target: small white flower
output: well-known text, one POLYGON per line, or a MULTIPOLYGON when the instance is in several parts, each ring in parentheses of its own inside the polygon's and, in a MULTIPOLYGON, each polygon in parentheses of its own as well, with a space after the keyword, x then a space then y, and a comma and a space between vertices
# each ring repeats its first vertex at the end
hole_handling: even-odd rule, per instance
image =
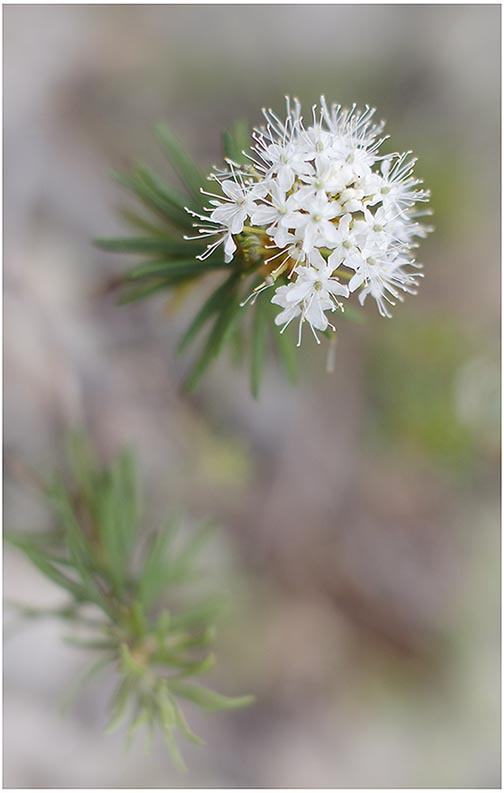
POLYGON ((357 240, 355 232, 351 225, 354 223, 351 213, 347 213, 341 218, 336 231, 336 237, 333 251, 329 257, 328 262, 334 270, 347 260, 352 254, 356 252, 357 244, 357 240))
POLYGON ((215 222, 223 225, 228 228, 231 234, 236 235, 241 233, 246 220, 253 213, 256 208, 256 204, 244 185, 241 185, 236 182, 230 180, 222 183, 221 186, 227 200, 223 203, 213 199, 210 203, 216 207, 211 213, 210 219, 215 222))
POLYGON ((363 190, 365 198, 365 202, 367 206, 373 206, 374 204, 381 203, 383 199, 381 192, 384 182, 382 175, 369 169, 367 173, 357 179, 356 184, 359 188, 363 190))
POLYGON ((261 156, 269 166, 267 177, 276 176, 279 186, 282 190, 287 191, 291 189, 295 179, 299 175, 311 173, 314 169, 309 163, 309 153, 302 150, 294 141, 285 145, 274 143, 269 145, 262 150, 259 150, 261 156))
POLYGON ((363 205, 364 191, 359 188, 347 188, 342 191, 339 199, 344 211, 352 213, 362 211, 363 205))
MULTIPOLYGON (((316 247, 331 247, 336 239, 336 227, 331 221, 341 212, 340 205, 333 202, 328 201, 327 198, 315 197, 309 202, 305 212, 297 212, 294 222, 294 229, 298 231, 302 230, 303 238, 303 250, 307 253, 311 251, 316 247)), ((298 201, 298 208, 301 208, 298 201)))
POLYGON ((232 260, 237 248, 236 244, 230 231, 224 236, 224 260, 226 264, 230 263, 232 260))
POLYGON ((369 209, 365 208, 363 212, 365 218, 355 221, 354 226, 354 235, 356 240, 361 248, 378 249, 383 250, 392 246, 393 241, 399 241, 395 236, 395 228, 398 225, 389 208, 380 206, 374 214, 369 209))
POLYGON ((251 215, 251 221, 254 226, 260 226, 267 227, 266 232, 272 236, 276 236, 275 240, 277 245, 284 247, 287 243, 288 229, 294 227, 296 203, 294 196, 287 196, 277 183, 272 183, 270 190, 270 197, 265 202, 255 207, 251 215))
POLYGON ((304 130, 301 135, 300 145, 304 146, 306 152, 309 156, 310 160, 314 160, 317 168, 321 158, 325 158, 327 153, 333 144, 333 137, 329 131, 323 129, 321 123, 315 123, 308 130, 304 130))
POLYGON ((410 152, 406 152, 395 159, 395 161, 390 158, 383 161, 381 167, 382 183, 380 193, 383 204, 401 212, 414 206, 415 203, 429 201, 429 191, 415 189, 421 184, 421 180, 412 177, 413 170, 416 160, 409 158, 410 152))
POLYGON ((306 320, 311 328, 318 343, 320 342, 314 330, 325 331, 329 326, 334 329, 330 324, 325 313, 327 311, 344 310, 342 305, 336 296, 349 297, 349 289, 332 276, 332 268, 324 263, 319 266, 304 265, 296 268, 296 281, 285 286, 279 287, 272 299, 272 303, 282 306, 284 310, 275 318, 275 324, 283 325, 282 332, 296 316, 300 316, 298 347, 301 341, 302 323, 306 320))
POLYGON ((248 237, 258 240, 268 272, 263 284, 256 288, 246 303, 264 289, 272 287, 281 274, 287 275, 290 281, 276 289, 272 302, 283 309, 275 321, 284 328, 296 317, 308 322, 314 332, 328 328, 327 312, 339 307, 337 299, 358 291, 361 305, 369 295, 376 301, 380 315, 390 316, 388 306, 401 299, 402 293, 415 293, 418 276, 410 269, 419 267, 411 257, 412 251, 431 228, 422 223, 417 204, 427 202, 429 195, 413 175, 414 161, 409 153, 381 155, 378 150, 384 141, 383 122, 374 122, 374 108, 358 109, 355 105, 348 109, 336 104, 329 106, 322 96, 319 109, 313 107, 311 123, 304 125, 299 102, 287 100, 287 116, 281 120, 272 110, 264 111, 265 125, 254 130, 249 166, 238 166, 228 160, 228 170, 216 170, 212 176, 221 186, 223 196, 210 194, 209 216, 197 215, 200 238, 217 236, 200 258, 208 257, 223 243, 225 261, 230 262, 238 247, 245 251, 248 237), (337 280, 338 275, 350 279, 347 287, 337 280))
POLYGON ((404 271, 404 265, 399 262, 390 261, 378 263, 368 271, 368 275, 364 287, 359 294, 359 301, 362 306, 369 294, 376 302, 380 315, 387 318, 392 318, 388 305, 394 306, 397 300, 402 301, 401 291, 416 295, 417 279, 420 274, 413 275, 404 271))
POLYGON ((355 180, 355 174, 352 168, 344 163, 335 163, 333 159, 326 154, 324 154, 317 158, 316 167, 315 171, 309 174, 303 175, 299 179, 307 186, 301 187, 298 193, 299 199, 310 200, 310 197, 326 198, 328 194, 332 194, 339 193, 355 180))

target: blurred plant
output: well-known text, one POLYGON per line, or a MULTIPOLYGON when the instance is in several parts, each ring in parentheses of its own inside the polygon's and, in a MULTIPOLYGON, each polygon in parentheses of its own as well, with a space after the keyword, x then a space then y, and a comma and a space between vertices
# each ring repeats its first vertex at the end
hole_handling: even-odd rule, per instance
POLYGON ((492 453, 498 433, 499 421, 499 388, 495 374, 496 362, 487 350, 487 357, 482 358, 483 341, 453 321, 423 317, 418 319, 401 320, 400 333, 394 333, 390 328, 375 336, 369 350, 367 387, 372 403, 372 427, 380 438, 380 443, 400 443, 459 472, 475 465, 482 453, 492 453))
MULTIPOLYGON (((183 297, 186 285, 214 272, 227 271, 225 278, 206 300, 187 329, 178 348, 184 351, 211 320, 213 324, 185 386, 192 390, 228 341, 245 351, 242 308, 252 309, 249 346, 252 393, 258 396, 269 334, 291 379, 295 376, 296 354, 288 329, 294 319, 298 321, 297 346, 301 344, 303 326, 308 323, 318 344, 317 332, 333 340, 336 329, 326 314, 344 315, 344 301, 358 290, 361 306, 368 296, 375 300, 381 316, 390 317, 389 305, 394 305, 406 293, 416 293, 419 265, 412 256, 416 238, 425 236, 431 228, 420 224, 416 203, 428 201, 428 191, 418 188, 420 181, 412 176, 415 161, 409 153, 378 155, 384 123, 373 123, 373 108, 344 110, 339 104, 328 107, 322 96, 320 110, 313 108, 313 123, 305 128, 299 103, 287 101, 287 119, 281 120, 271 111, 264 111, 266 125, 254 130, 251 141, 247 126, 240 122, 222 136, 226 166, 209 174, 217 192, 207 192, 204 177, 165 125, 156 129, 170 161, 185 185, 185 194, 178 192, 140 164, 128 175, 116 175, 117 181, 133 193, 157 220, 128 211, 125 218, 142 232, 142 236, 95 241, 102 249, 146 255, 147 261, 131 270, 121 282, 124 302, 138 300, 168 289, 176 289, 183 297), (207 246, 207 239, 217 237, 207 246)), ((332 347, 328 348, 328 368, 332 368, 332 347)), ((353 319, 359 313, 347 309, 345 314, 353 319)))
POLYGON ((105 468, 99 465, 91 448, 81 437, 73 435, 70 444, 71 482, 56 477, 45 489, 50 507, 55 517, 55 527, 44 533, 6 533, 7 540, 24 554, 38 570, 64 592, 68 602, 57 609, 16 606, 23 617, 55 617, 66 621, 77 633, 66 640, 75 645, 92 651, 98 656, 72 691, 72 700, 94 676, 109 666, 115 667, 119 682, 110 704, 111 715, 108 731, 114 730, 128 717, 129 723, 128 742, 142 725, 148 728, 151 740, 156 725, 162 731, 172 758, 179 770, 185 768, 176 740, 177 729, 194 743, 205 744, 190 730, 178 701, 185 699, 208 711, 239 708, 252 703, 253 697, 226 697, 191 681, 213 669, 216 657, 208 650, 215 638, 215 620, 222 605, 222 597, 216 596, 195 598, 183 593, 184 584, 196 591, 201 575, 197 567, 197 556, 209 533, 209 526, 204 526, 181 543, 177 541, 177 523, 173 518, 153 535, 143 549, 139 546, 142 517, 138 481, 132 456, 125 452, 105 468))

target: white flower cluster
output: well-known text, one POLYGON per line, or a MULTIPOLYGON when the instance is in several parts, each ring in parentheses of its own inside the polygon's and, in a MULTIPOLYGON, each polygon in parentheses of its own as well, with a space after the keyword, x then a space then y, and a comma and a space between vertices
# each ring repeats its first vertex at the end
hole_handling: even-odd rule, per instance
POLYGON ((332 328, 326 313, 344 309, 341 301, 358 289, 361 305, 370 294, 382 316, 390 317, 389 306, 402 299, 402 292, 415 293, 419 275, 411 250, 416 247, 415 238, 425 236, 430 229, 416 219, 429 211, 418 212, 414 205, 428 200, 428 192, 418 187, 421 182, 412 175, 415 162, 410 153, 379 155, 379 149, 386 137, 381 137, 384 123, 373 123, 374 108, 344 109, 339 105, 327 106, 323 96, 309 126, 303 124, 300 103, 287 101, 287 119, 281 120, 271 111, 263 111, 267 123, 253 132, 254 143, 249 166, 238 165, 228 160, 226 170, 215 170, 209 178, 220 183, 223 195, 209 194, 208 216, 198 215, 199 238, 218 235, 200 258, 210 256, 222 243, 226 262, 231 262, 237 250, 245 254, 252 249, 260 258, 264 281, 251 296, 253 300, 262 289, 274 287, 279 276, 284 275, 283 284, 275 289, 271 302, 283 308, 274 321, 284 329, 294 318, 299 317, 299 343, 303 321, 307 320, 318 342, 316 331, 332 328))

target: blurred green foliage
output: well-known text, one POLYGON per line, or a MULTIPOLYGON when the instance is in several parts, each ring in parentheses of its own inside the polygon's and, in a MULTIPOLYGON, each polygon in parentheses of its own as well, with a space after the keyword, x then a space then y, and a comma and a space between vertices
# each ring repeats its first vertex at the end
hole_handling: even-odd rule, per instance
POLYGON ((176 767, 185 768, 176 740, 177 730, 196 743, 204 743, 189 729, 178 700, 188 700, 209 711, 237 708, 252 703, 253 697, 226 697, 191 681, 212 670, 216 657, 208 650, 215 640, 215 622, 223 602, 220 594, 201 593, 201 572, 198 562, 199 555, 211 532, 208 524, 182 538, 176 519, 168 520, 146 543, 142 541, 142 510, 138 478, 132 456, 124 452, 108 466, 101 465, 89 444, 81 436, 73 435, 70 445, 70 477, 55 477, 45 490, 54 518, 53 528, 45 532, 14 532, 6 534, 6 539, 26 556, 29 561, 65 595, 67 601, 57 609, 17 606, 22 617, 57 617, 75 631, 66 641, 93 652, 96 658, 76 685, 74 695, 88 681, 107 667, 115 668, 118 684, 110 705, 109 731, 129 719, 128 739, 132 738, 139 727, 144 726, 152 733, 157 725, 163 733, 176 767))
POLYGON ((439 317, 401 318, 375 335, 369 343, 367 355, 367 389, 371 405, 371 424, 373 432, 386 444, 401 443, 407 445, 412 451, 429 456, 458 471, 471 463, 472 455, 479 450, 478 434, 461 416, 456 405, 457 382, 461 371, 478 349, 478 341, 455 322, 439 317))

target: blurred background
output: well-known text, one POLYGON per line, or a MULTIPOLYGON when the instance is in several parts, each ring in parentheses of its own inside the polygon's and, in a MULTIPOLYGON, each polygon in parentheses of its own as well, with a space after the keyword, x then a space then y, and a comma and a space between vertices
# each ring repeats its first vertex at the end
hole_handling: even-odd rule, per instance
MULTIPOLYGON (((66 717, 59 714, 59 699, 88 659, 61 641, 62 626, 39 622, 14 633, 4 644, 4 786, 9 787, 415 787, 496 788, 500 786, 499 425, 500 8, 488 5, 76 6, 4 6, 5 274, 5 459, 20 459, 45 474, 61 462, 64 430, 83 423, 106 456, 130 444, 141 462, 151 521, 178 507, 197 517, 211 515, 223 526, 218 544, 231 569, 232 606, 220 632, 220 667, 211 681, 227 694, 256 693, 258 704, 243 712, 211 715, 188 711, 194 729, 207 739, 208 748, 184 747, 190 776, 178 777, 161 742, 148 757, 140 741, 126 754, 121 735, 103 736, 109 681, 93 683, 66 717), (340 330, 335 374, 325 374, 324 353, 307 343, 298 387, 290 387, 271 363, 259 403, 249 396, 248 375, 224 359, 209 373, 195 397, 180 392, 188 361, 174 356, 177 340, 189 316, 168 314, 164 298, 123 308, 101 288, 134 262, 93 248, 91 238, 122 232, 115 210, 123 199, 109 172, 139 159, 166 170, 151 127, 165 119, 204 167, 220 160, 220 129, 242 116, 257 124, 264 104, 282 111, 287 92, 311 105, 323 92, 330 101, 372 103, 387 123, 393 149, 412 149, 419 158, 418 171, 432 191, 436 231, 420 248, 426 274, 418 297, 397 308, 392 322, 382 320, 369 303, 366 324, 345 323, 340 330)), ((5 551, 5 596, 31 604, 57 602, 59 594, 13 552, 5 551)), ((48 525, 43 503, 6 466, 5 519, 8 528, 32 529, 48 525)))

